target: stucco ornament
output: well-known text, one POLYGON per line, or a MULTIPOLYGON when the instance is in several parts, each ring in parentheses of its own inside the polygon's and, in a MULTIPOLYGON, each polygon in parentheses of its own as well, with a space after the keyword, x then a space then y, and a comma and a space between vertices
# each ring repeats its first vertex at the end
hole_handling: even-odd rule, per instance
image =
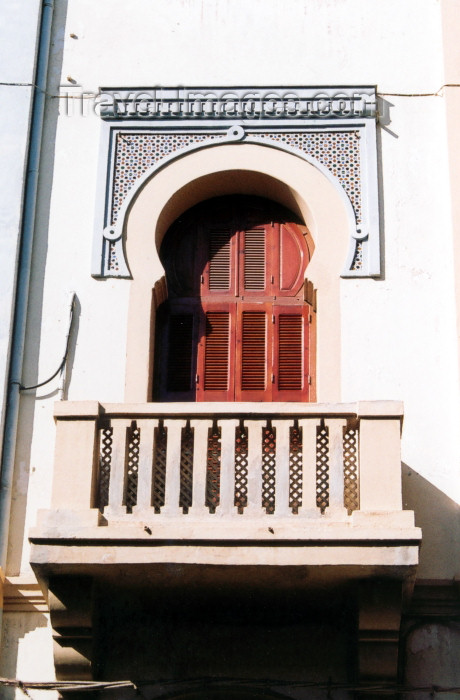
POLYGON ((376 277, 380 275, 380 251, 377 182, 375 88, 290 88, 242 89, 190 89, 182 94, 176 88, 153 89, 138 95, 135 90, 103 90, 105 107, 101 112, 104 125, 92 271, 94 277, 131 277, 125 250, 125 232, 127 215, 137 195, 146 183, 174 161, 197 151, 228 143, 237 144, 249 143, 280 150, 307 161, 323 173, 338 191, 347 210, 349 239, 348 254, 343 267, 342 277, 376 277))

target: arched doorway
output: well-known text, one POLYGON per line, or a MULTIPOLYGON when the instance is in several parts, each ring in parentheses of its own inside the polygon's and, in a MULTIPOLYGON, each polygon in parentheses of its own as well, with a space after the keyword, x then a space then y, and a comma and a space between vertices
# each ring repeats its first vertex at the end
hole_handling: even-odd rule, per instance
POLYGON ((305 271, 314 248, 307 229, 293 213, 278 204, 264 198, 234 195, 208 200, 190 209, 171 226, 163 240, 160 255, 166 274, 168 299, 158 311, 156 337, 154 399, 175 401, 315 401, 314 373, 315 307, 312 291, 305 282, 305 271))

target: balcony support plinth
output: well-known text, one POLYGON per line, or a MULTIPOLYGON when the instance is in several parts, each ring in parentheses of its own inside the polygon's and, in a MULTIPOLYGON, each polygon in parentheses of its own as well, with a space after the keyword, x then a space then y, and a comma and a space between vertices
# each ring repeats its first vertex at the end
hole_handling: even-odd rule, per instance
MULTIPOLYGON (((402 586, 400 581, 374 579, 360 582, 359 591, 359 671, 360 681, 364 684, 368 682, 386 682, 397 683, 399 635, 402 604, 402 586)), ((374 694, 366 692, 365 697, 373 698, 374 694)))
POLYGON ((92 664, 93 656, 93 601, 94 587, 92 578, 85 576, 54 576, 49 578, 49 590, 48 597, 51 623, 53 630, 54 652, 56 675, 57 680, 92 680, 93 676, 92 664))

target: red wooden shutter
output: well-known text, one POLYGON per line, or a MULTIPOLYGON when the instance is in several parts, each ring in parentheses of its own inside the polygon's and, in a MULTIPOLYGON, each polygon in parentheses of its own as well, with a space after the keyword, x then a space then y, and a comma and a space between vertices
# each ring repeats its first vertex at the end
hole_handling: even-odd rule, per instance
POLYGON ((274 331, 273 373, 274 377, 272 393, 272 400, 291 401, 303 401, 309 399, 310 380, 309 373, 309 314, 308 307, 300 305, 274 306, 275 332, 274 331))
POLYGON ((231 227, 220 226, 222 227, 203 227, 200 235, 202 260, 200 273, 201 281, 201 297, 216 297, 235 296, 236 292, 236 262, 235 264, 237 242, 235 232, 231 227))
POLYGON ((205 317, 206 321, 206 332, 204 385, 205 391, 228 391, 229 361, 229 329, 230 321, 228 313, 216 311, 217 312, 208 312, 205 317))
POLYGON ((164 324, 160 333, 162 350, 156 384, 163 399, 189 401, 292 401, 315 400, 314 372, 309 368, 315 360, 315 309, 313 289, 303 294, 305 270, 311 256, 306 229, 292 222, 286 211, 261 199, 245 197, 230 197, 217 199, 194 208, 171 227, 162 245, 161 258, 165 266, 169 298, 164 324))
POLYGON ((266 226, 240 231, 238 237, 239 295, 248 298, 254 298, 267 296, 270 292, 271 281, 269 271, 272 267, 271 252, 269 242, 271 228, 270 224, 266 226))
POLYGON ((245 291, 264 291, 266 284, 266 243, 265 239, 266 237, 264 229, 247 230, 243 234, 244 238, 243 275, 244 283, 243 287, 245 291))
POLYGON ((242 316, 241 339, 242 350, 241 353, 241 387, 242 391, 264 391, 266 387, 266 372, 267 358, 266 335, 266 326, 267 322, 266 313, 262 311, 243 311, 242 316))
POLYGON ((277 254, 274 295, 294 297, 302 288, 304 280, 305 270, 310 258, 309 250, 304 237, 299 226, 284 223, 279 225, 278 230, 279 239, 276 246, 277 254))
POLYGON ((316 401, 316 353, 317 339, 316 335, 317 331, 317 295, 312 282, 306 279, 304 283, 304 298, 309 314, 309 342, 308 355, 310 379, 311 380, 308 400, 312 402, 316 401))
POLYGON ((270 400, 271 386, 271 360, 270 355, 272 343, 272 328, 270 311, 271 303, 258 304, 238 303, 236 363, 236 381, 235 400, 254 401, 270 400))
POLYGON ((197 400, 206 401, 234 401, 234 373, 235 335, 235 305, 222 302, 204 304, 200 330, 200 340, 198 348, 197 387, 197 400))
POLYGON ((231 284, 231 233, 229 229, 211 230, 209 233, 208 245, 209 255, 209 291, 215 291, 219 290, 226 291, 230 290, 231 284))
POLYGON ((278 332, 277 336, 278 348, 278 389, 281 391, 293 391, 302 389, 303 379, 303 320, 301 314, 280 314, 278 318, 278 332))

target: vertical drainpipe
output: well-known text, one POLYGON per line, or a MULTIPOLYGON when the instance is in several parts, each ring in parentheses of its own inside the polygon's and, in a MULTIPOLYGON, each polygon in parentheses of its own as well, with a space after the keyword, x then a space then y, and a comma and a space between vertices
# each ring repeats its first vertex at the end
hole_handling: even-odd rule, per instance
POLYGON ((5 571, 7 555, 12 489, 20 398, 19 391, 22 375, 26 323, 35 221, 40 159, 47 81, 48 65, 54 4, 54 0, 43 0, 38 43, 36 71, 25 187, 19 258, 16 287, 14 317, 4 429, 4 437, 1 463, 0 486, 0 567, 5 571))

